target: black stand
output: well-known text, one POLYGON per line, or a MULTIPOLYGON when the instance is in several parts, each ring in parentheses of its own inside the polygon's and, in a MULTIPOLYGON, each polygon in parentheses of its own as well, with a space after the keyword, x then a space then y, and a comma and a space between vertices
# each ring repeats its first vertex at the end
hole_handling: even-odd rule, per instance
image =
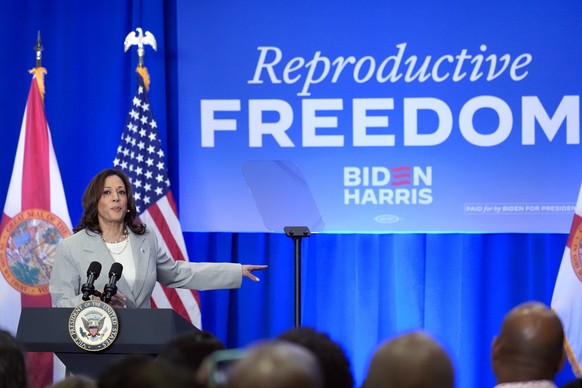
POLYGON ((311 234, 308 227, 302 226, 288 226, 284 228, 286 236, 292 238, 294 242, 295 276, 295 309, 294 324, 296 328, 301 327, 301 239, 304 237, 309 237, 311 234))

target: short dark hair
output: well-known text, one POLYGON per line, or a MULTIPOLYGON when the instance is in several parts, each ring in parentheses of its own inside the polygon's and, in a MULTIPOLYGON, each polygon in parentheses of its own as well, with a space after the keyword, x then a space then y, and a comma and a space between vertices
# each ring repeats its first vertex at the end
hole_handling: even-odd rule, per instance
POLYGON ((191 388, 192 384, 192 379, 188 376, 179 368, 175 368, 170 364, 163 360, 159 360, 143 355, 128 355, 118 359, 108 366, 98 377, 98 388, 116 388, 120 387, 129 388, 163 388, 167 387, 180 388, 191 388))
POLYGON ((350 363, 343 349, 338 343, 331 339, 327 333, 320 332, 310 327, 300 327, 291 329, 279 335, 278 339, 294 343, 302 346, 306 348, 314 354, 318 360, 323 376, 324 381, 323 388, 352 388, 354 385, 354 379, 351 370, 350 363))
POLYGON ((27 388, 27 374, 24 353, 20 345, 12 334, 4 330, 0 330, 0 386, 7 388, 27 388))
POLYGON ((158 355, 158 359, 162 359, 167 361, 174 365, 183 367, 195 372, 199 368, 206 357, 218 350, 224 350, 225 346, 222 341, 208 331, 198 331, 189 332, 180 334, 165 344, 158 355))

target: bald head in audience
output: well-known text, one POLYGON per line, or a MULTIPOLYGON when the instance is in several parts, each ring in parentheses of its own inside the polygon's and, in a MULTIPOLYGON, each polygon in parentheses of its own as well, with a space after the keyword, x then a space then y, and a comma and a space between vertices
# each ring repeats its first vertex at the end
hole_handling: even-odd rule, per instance
POLYGON ((565 359, 563 347, 564 337, 562 324, 556 313, 544 304, 537 302, 527 302, 512 309, 505 317, 499 334, 494 340, 492 347, 492 365, 498 384, 510 382, 519 382, 543 380, 552 380, 562 367, 565 359))
POLYGON ((454 388, 454 369, 451 361, 447 353, 434 339, 424 332, 410 332, 386 342, 379 346, 373 355, 364 384, 364 388, 418 388, 422 387, 441 388, 454 388))
POLYGON ((234 366, 229 378, 227 388, 320 388, 322 384, 322 378, 317 359, 311 352, 299 345, 284 341, 270 341, 251 346, 245 353, 244 357, 234 366))

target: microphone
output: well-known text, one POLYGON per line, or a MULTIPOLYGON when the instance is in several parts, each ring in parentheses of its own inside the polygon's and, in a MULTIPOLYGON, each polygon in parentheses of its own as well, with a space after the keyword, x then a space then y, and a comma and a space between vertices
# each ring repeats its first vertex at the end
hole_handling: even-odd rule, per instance
POLYGON ((87 283, 83 284, 81 290, 83 293, 82 299, 86 301, 89 300, 91 295, 94 295, 95 291, 94 282, 99 276, 101 271, 102 265, 96 261, 91 262, 87 271, 87 283))
POLYGON ((122 272, 123 268, 122 264, 115 262, 111 267, 109 274, 110 281, 105 285, 103 293, 102 299, 105 303, 109 303, 112 297, 117 293, 117 289, 116 282, 120 279, 122 272))

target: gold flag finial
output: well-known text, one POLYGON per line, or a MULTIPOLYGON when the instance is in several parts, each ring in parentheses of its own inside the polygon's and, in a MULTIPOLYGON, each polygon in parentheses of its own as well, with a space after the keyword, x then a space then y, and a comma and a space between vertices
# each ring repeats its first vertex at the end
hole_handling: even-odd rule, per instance
POLYGON ((36 67, 38 68, 42 67, 42 53, 43 47, 41 41, 41 35, 39 30, 38 32, 36 46, 35 44, 34 49, 36 53, 36 67))

